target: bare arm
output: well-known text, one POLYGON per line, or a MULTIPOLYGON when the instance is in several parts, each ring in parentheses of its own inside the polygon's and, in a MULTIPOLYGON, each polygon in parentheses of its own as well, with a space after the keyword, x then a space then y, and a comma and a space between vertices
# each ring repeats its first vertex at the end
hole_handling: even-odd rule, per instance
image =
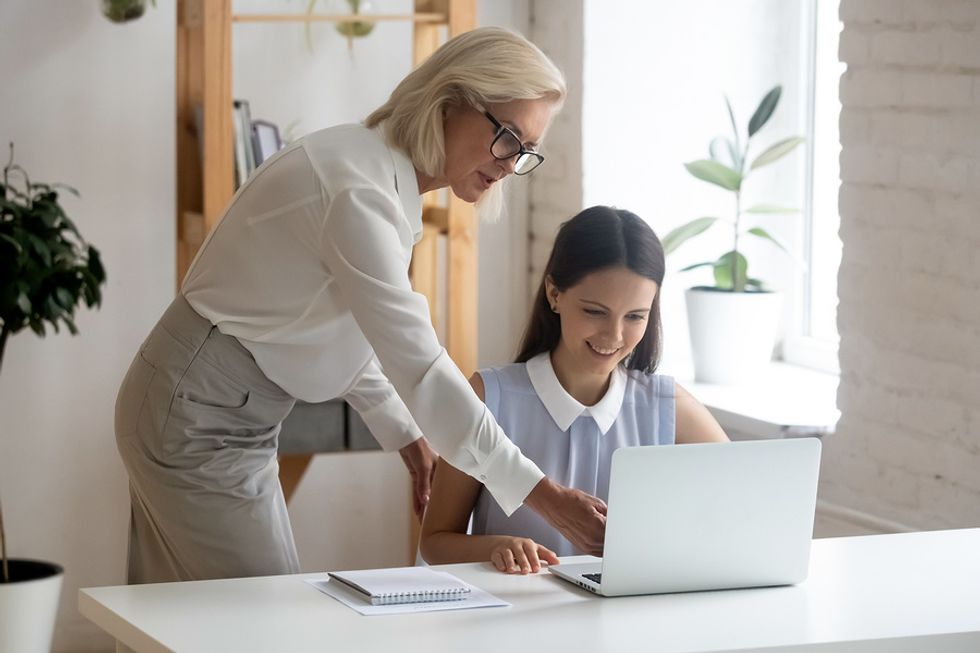
MULTIPOLYGON (((431 564, 443 564, 463 562, 490 561, 501 571, 526 573, 539 571, 541 559, 555 565, 559 561, 553 552, 527 538, 499 535, 468 535, 466 531, 469 518, 476 504, 482 485, 471 477, 441 460, 437 465, 430 501, 423 520, 420 547, 423 558, 431 564)), ((482 378, 475 373, 469 381, 482 401, 485 395, 482 378)))
POLYGON ((675 443, 682 444, 704 442, 726 442, 730 440, 720 425, 703 404, 681 386, 675 383, 675 417, 676 421, 675 432, 675 443))

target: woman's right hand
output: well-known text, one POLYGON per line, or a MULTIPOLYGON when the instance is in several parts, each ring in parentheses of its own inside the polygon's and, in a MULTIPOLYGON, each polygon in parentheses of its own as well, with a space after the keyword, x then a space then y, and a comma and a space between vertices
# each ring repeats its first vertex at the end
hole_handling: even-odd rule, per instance
POLYGON ((541 562, 557 565, 559 561, 555 553, 549 549, 529 538, 501 536, 498 543, 493 546, 490 553, 490 559, 498 571, 515 574, 537 573, 541 568, 541 562))
POLYGON ((580 551, 597 556, 602 556, 607 506, 602 500, 579 490, 562 486, 544 477, 532 490, 525 500, 525 504, 540 515, 562 534, 580 551))

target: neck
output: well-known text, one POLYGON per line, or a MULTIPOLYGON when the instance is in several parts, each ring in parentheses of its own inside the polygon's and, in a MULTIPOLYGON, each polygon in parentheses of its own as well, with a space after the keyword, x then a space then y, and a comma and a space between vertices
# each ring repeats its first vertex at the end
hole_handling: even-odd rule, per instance
POLYGON ((417 179, 419 194, 421 195, 431 191, 437 190, 446 187, 449 183, 444 179, 431 177, 423 173, 416 168, 415 171, 417 179))
POLYGON ((550 353, 550 360, 558 381, 569 395, 585 406, 592 406, 599 402, 608 390, 611 374, 595 374, 577 370, 563 351, 560 345, 550 353))

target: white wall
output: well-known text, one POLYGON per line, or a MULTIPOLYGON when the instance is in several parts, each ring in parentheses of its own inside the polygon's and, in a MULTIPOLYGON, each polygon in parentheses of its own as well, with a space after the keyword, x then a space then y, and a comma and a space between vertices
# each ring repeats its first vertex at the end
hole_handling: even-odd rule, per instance
POLYGON ((839 54, 848 67, 840 86, 843 109, 840 122, 842 143, 840 208, 843 255, 839 277, 839 315, 841 378, 838 400, 842 413, 837 435, 826 445, 821 497, 864 514, 917 528, 980 526, 980 259, 980 127, 980 3, 967 0, 891 3, 843 0, 840 11, 844 26, 839 54))
POLYGON ((533 301, 533 295, 537 290, 559 225, 583 208, 582 142, 583 62, 583 47, 584 29, 582 0, 535 0, 532 11, 530 37, 558 66, 564 72, 568 91, 564 106, 551 127, 541 148, 547 160, 531 177, 529 240, 529 265, 528 302, 533 301))
MULTIPOLYGON (((87 239, 102 251, 109 278, 102 309, 78 314, 79 336, 18 334, 9 341, 0 377, 0 488, 11 555, 50 559, 66 566, 66 576, 54 646, 59 651, 113 650, 111 642, 76 612, 77 587, 124 583, 128 510, 126 477, 115 448, 112 426, 114 395, 133 354, 174 293, 174 3, 162 0, 141 19, 125 25, 113 25, 100 15, 96 0, 4 0, 0 5, 0 143, 17 142, 17 159, 37 180, 66 182, 80 189, 81 199, 65 196, 65 206, 87 239)), ((314 55, 306 52, 301 26, 235 26, 235 94, 250 98, 255 116, 287 123, 301 117, 295 135, 336 122, 358 120, 383 100, 410 65, 392 66, 391 50, 409 52, 408 26, 383 25, 348 53, 345 41, 325 26, 314 28, 314 55)), ((317 457, 291 508, 304 569, 403 562, 407 554, 407 478, 396 456, 371 453, 317 457)), ((507 221, 481 228, 480 364, 506 360, 523 322, 524 300, 498 281, 516 276, 521 287, 525 265, 526 196, 518 190, 507 221)), ((481 2, 479 22, 526 29, 528 10, 525 1, 481 2)), ((408 1, 376 2, 374 11, 409 11, 408 1)), ((261 5, 254 3, 235 3, 240 12, 261 5)), ((282 11, 282 5, 271 0, 264 4, 282 11)))
POLYGON ((112 428, 114 395, 133 353, 172 296, 174 285, 174 11, 166 1, 135 24, 120 27, 102 18, 95 2, 17 0, 0 3, 0 79, 0 142, 16 141, 17 159, 37 180, 66 182, 80 190, 81 199, 64 195, 66 209, 86 238, 101 250, 109 278, 101 311, 81 311, 77 320, 81 336, 51 335, 42 340, 28 330, 10 339, 0 375, 0 482, 10 554, 48 559, 65 565, 66 574, 55 646, 58 650, 88 650, 106 646, 106 641, 76 613, 77 587, 122 582, 125 561, 128 502, 125 474, 116 453, 112 428))

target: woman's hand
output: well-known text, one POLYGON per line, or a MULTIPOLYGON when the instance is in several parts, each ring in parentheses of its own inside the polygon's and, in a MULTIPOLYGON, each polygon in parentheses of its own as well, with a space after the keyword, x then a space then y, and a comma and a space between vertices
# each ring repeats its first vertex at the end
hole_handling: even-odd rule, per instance
POLYGON ((540 572, 542 561, 551 564, 560 564, 554 552, 528 538, 501 536, 498 542, 491 548, 490 559, 499 572, 527 574, 540 572))
POLYGON ((607 506, 602 500, 579 490, 565 487, 544 477, 532 490, 525 500, 525 504, 540 515, 567 538, 578 550, 601 557, 603 548, 607 506))
POLYGON ((439 456, 430 446, 424 437, 420 437, 412 443, 401 448, 399 453, 411 477, 413 486, 413 508, 417 517, 421 520, 429 500, 432 482, 439 456))

